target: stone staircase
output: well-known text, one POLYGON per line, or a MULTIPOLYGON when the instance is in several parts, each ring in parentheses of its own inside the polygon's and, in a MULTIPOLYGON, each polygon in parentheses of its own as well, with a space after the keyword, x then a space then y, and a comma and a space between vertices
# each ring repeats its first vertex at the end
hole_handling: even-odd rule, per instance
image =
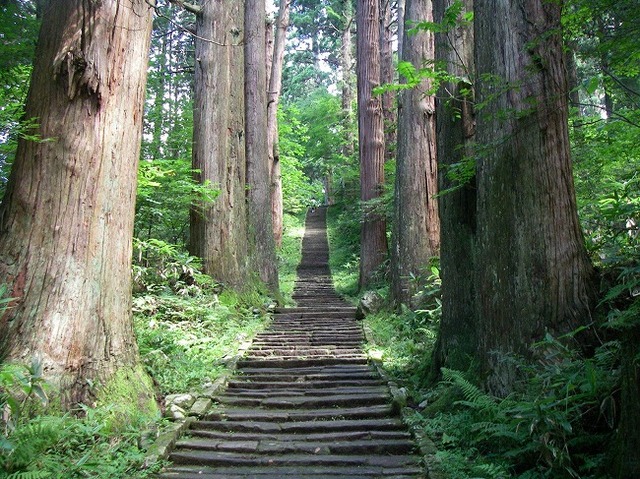
POLYGON ((307 215, 302 259, 293 295, 298 307, 277 309, 269 330, 259 335, 245 356, 240 361, 226 391, 205 418, 194 423, 169 457, 173 464, 158 477, 164 479, 277 479, 389 478, 403 479, 424 477, 412 439, 392 406, 388 387, 362 352, 363 334, 361 326, 355 319, 355 310, 335 293, 329 272, 324 207, 307 215))

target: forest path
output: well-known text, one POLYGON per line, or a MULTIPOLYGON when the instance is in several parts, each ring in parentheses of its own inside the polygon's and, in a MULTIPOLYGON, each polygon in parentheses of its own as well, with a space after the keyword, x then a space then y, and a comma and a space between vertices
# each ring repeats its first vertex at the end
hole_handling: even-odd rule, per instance
POLYGON ((391 397, 386 383, 369 363, 361 348, 364 338, 361 324, 355 320, 355 309, 337 295, 332 284, 328 262, 329 255, 326 231, 326 208, 319 208, 307 215, 302 257, 293 296, 298 307, 278 309, 269 329, 257 337, 244 357, 239 361, 237 370, 215 408, 202 420, 195 422, 187 433, 189 437, 179 440, 170 458, 174 464, 159 476, 163 479, 288 479, 334 478, 367 479, 376 478, 403 479, 423 477, 412 439, 391 404, 391 397))

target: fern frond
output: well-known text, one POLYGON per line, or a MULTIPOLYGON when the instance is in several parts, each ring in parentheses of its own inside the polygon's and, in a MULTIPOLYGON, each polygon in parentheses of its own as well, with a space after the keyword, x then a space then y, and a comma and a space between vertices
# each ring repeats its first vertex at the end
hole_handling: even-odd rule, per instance
POLYGON ((472 430, 483 434, 488 440, 489 438, 496 439, 509 439, 518 442, 522 442, 525 438, 513 430, 509 425, 486 421, 474 423, 472 426, 472 430))
POLYGON ((481 464, 473 467, 473 471, 474 475, 481 474, 483 478, 492 479, 505 479, 511 476, 506 469, 502 466, 497 464, 481 464))
POLYGON ((477 386, 473 384, 463 376, 461 372, 444 368, 442 368, 442 373, 445 380, 456 386, 461 390, 466 401, 465 402, 461 401, 458 403, 477 409, 494 409, 497 407, 497 403, 495 399, 484 392, 477 386))

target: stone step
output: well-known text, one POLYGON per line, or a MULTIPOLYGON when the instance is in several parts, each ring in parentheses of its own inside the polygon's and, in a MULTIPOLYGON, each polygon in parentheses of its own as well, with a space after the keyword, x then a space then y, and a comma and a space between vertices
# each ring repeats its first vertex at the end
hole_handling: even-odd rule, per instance
POLYGON ((312 357, 325 356, 348 355, 353 356, 362 354, 360 348, 349 348, 334 346, 325 346, 321 347, 317 346, 311 347, 307 344, 296 347, 289 347, 253 348, 248 351, 247 358, 292 357, 312 357))
POLYGON ((365 453, 390 455, 411 453, 414 447, 412 441, 408 439, 362 439, 340 440, 333 439, 324 441, 300 440, 286 441, 271 439, 240 440, 230 439, 213 440, 209 438, 188 438, 177 441, 176 447, 179 452, 206 451, 220 451, 236 453, 259 454, 269 454, 271 458, 276 458, 280 455, 287 454, 305 454, 316 455, 321 454, 332 455, 357 455, 365 453))
POLYGON ((293 341, 299 344, 307 344, 311 346, 328 342, 331 338, 331 344, 336 345, 345 345, 360 346, 363 342, 359 335, 357 336, 350 336, 338 339, 325 336, 313 337, 315 336, 291 336, 280 335, 273 337, 263 337, 258 340, 254 340, 251 350, 264 348, 265 347, 277 347, 290 345, 293 341))
POLYGON ((241 380, 237 379, 233 379, 228 382, 228 391, 237 394, 241 394, 246 391, 258 391, 263 390, 269 393, 273 391, 287 390, 296 391, 305 391, 318 389, 327 390, 339 390, 341 391, 353 389, 363 390, 360 388, 375 388, 386 387, 386 383, 378 379, 344 379, 340 380, 328 379, 318 379, 308 380, 301 376, 298 380, 280 381, 276 380, 272 381, 256 379, 241 380))
POLYGON ((245 466, 258 467, 289 466, 343 466, 358 467, 369 466, 385 468, 392 468, 413 467, 417 466, 417 460, 415 456, 409 455, 357 455, 317 454, 291 454, 269 455, 241 453, 220 451, 208 451, 196 450, 182 451, 178 450, 171 454, 170 459, 176 464, 185 464, 215 466, 245 466))
POLYGON ((168 469, 160 475, 158 479, 382 479, 416 479, 416 474, 420 474, 420 469, 414 466, 410 467, 392 468, 365 466, 305 466, 271 466, 258 469, 251 467, 218 467, 212 468, 200 466, 179 466, 168 469))
POLYGON ((323 332, 319 332, 310 336, 303 337, 295 335, 290 335, 286 334, 271 336, 262 336, 251 349, 259 349, 265 346, 277 346, 281 344, 290 345, 293 343, 297 346, 306 345, 312 345, 316 344, 320 347, 329 347, 335 345, 340 345, 344 343, 351 343, 356 342, 359 347, 363 342, 362 334, 348 333, 337 339, 328 333, 323 332))
POLYGON ((301 333, 306 333, 308 337, 316 337, 320 335, 329 338, 363 337, 361 329, 357 325, 340 323, 333 324, 329 323, 318 323, 312 322, 305 324, 284 321, 282 322, 272 322, 269 333, 262 333, 256 338, 259 340, 263 338, 271 338, 284 335, 291 337, 297 335, 299 338, 301 333))
POLYGON ((220 404, 225 406, 242 407, 250 407, 270 409, 284 409, 295 408, 304 409, 327 408, 341 406, 362 406, 386 404, 390 402, 389 396, 387 391, 374 393, 314 395, 310 396, 303 393, 298 395, 257 397, 239 396, 231 394, 222 395, 217 398, 220 404))
POLYGON ((321 312, 332 313, 344 313, 355 314, 356 308, 352 306, 344 305, 326 305, 320 306, 318 305, 314 307, 301 307, 275 308, 274 311, 276 314, 283 313, 287 314, 292 313, 321 312))
POLYGON ((342 364, 367 364, 367 356, 364 354, 352 357, 321 357, 305 359, 300 359, 295 357, 280 359, 242 359, 238 361, 237 368, 256 368, 263 367, 267 368, 280 367, 292 367, 290 368, 309 366, 324 366, 342 364))
POLYGON ((249 420, 278 422, 293 421, 332 421, 338 419, 378 419, 393 416, 393 407, 389 404, 381 404, 379 405, 335 408, 337 407, 310 409, 289 409, 265 410, 250 408, 228 408, 214 409, 207 414, 205 418, 208 420, 249 420))
POLYGON ((376 430, 348 431, 296 434, 275 432, 269 433, 260 431, 256 432, 236 432, 200 429, 189 429, 189 436, 217 440, 253 441, 266 440, 289 441, 337 441, 369 439, 386 440, 411 440, 410 434, 403 430, 380 431, 376 430))
POLYGON ((287 367, 255 368, 245 367, 239 369, 237 378, 247 378, 257 376, 266 378, 267 374, 270 378, 281 377, 295 378, 302 377, 308 380, 317 379, 322 379, 329 380, 333 378, 338 379, 346 379, 379 378, 374 370, 369 364, 348 364, 326 365, 316 365, 316 366, 304 364, 298 367, 286 366, 287 367))
POLYGON ((280 397, 288 395, 297 396, 310 395, 323 396, 339 394, 357 394, 374 393, 387 394, 388 390, 387 386, 379 383, 368 385, 363 384, 343 386, 335 385, 324 381, 321 385, 307 384, 285 383, 284 387, 274 387, 273 384, 264 383, 258 388, 252 385, 252 387, 243 387, 251 384, 250 383, 238 384, 227 389, 227 394, 239 397, 280 397))
POLYGON ((336 419, 327 421, 317 420, 292 421, 282 422, 251 420, 204 420, 198 421, 192 425, 190 429, 243 433, 243 432, 272 434, 276 433, 295 434, 314 434, 336 432, 342 433, 376 431, 404 431, 406 426, 397 418, 388 417, 375 419, 336 419))

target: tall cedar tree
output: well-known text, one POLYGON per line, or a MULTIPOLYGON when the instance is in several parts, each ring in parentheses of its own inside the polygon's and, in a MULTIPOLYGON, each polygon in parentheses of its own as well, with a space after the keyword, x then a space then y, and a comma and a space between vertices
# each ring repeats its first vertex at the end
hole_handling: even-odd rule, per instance
POLYGON ((278 15, 276 20, 271 67, 269 71, 268 96, 268 146, 271 186, 271 204, 274 238, 277 246, 281 245, 283 230, 283 209, 282 182, 278 138, 278 129, 277 116, 279 100, 282 86, 282 74, 286 34, 289 23, 289 16, 291 0, 280 0, 278 15))
MULTIPOLYGON (((350 158, 354 155, 355 147, 353 100, 353 93, 355 82, 355 78, 353 74, 353 48, 354 50, 352 30, 354 26, 355 14, 352 0, 341 0, 341 6, 342 22, 341 29, 340 50, 339 69, 341 78, 340 82, 341 94, 342 125, 343 139, 341 152, 346 158, 350 158)), ((333 168, 328 168, 326 174, 324 181, 326 202, 330 205, 334 203, 333 178, 333 168)))
MULTIPOLYGON (((474 68, 473 25, 469 22, 459 22, 454 29, 436 33, 436 60, 446 66, 447 71, 458 80, 444 82, 440 85, 436 105, 437 152, 439 168, 439 188, 444 193, 439 198, 439 207, 441 226, 440 260, 442 285, 442 312, 439 335, 434 352, 432 364, 434 376, 439 376, 441 366, 466 371, 476 353, 475 312, 475 286, 473 278, 474 248, 476 225, 476 198, 475 175, 470 178, 454 174, 457 166, 465 164, 472 155, 471 148, 475 132, 475 124, 473 108, 473 88, 471 84, 474 68)), ((447 10, 454 4, 456 0, 434 0, 434 17, 436 22, 442 23, 447 10)), ((473 0, 464 0, 463 12, 473 12, 473 0)))
POLYGON ((477 103, 483 108, 476 112, 477 128, 477 221, 475 261, 476 315, 480 364, 488 376, 489 390, 501 396, 512 391, 516 377, 515 367, 503 357, 510 352, 530 356, 529 347, 546 333, 561 335, 591 322, 590 312, 594 297, 594 272, 586 252, 578 219, 571 167, 567 117, 567 84, 561 33, 561 3, 542 0, 525 0, 516 4, 509 0, 475 0, 475 63, 478 82, 477 103))
MULTIPOLYGON (((393 84, 395 73, 393 54, 393 28, 395 24, 393 20, 392 2, 389 0, 379 0, 380 4, 380 21, 379 25, 380 31, 379 35, 380 47, 380 80, 381 84, 393 84)), ((397 121, 396 100, 394 92, 390 90, 382 93, 382 104, 384 120, 385 146, 385 161, 393 160, 395 154, 397 135, 397 121)))
MULTIPOLYGON (((65 1, 46 1, 26 107, 26 117, 38 119, 39 125, 32 133, 43 140, 20 139, 7 191, 0 208, 0 279, 10 285, 13 305, 0 320, 0 345, 3 359, 25 362, 36 356, 42 361, 45 376, 60 393, 63 407, 92 402, 91 384, 106 384, 118 372, 137 371, 139 359, 132 326, 131 305, 131 272, 132 240, 137 168, 140 147, 142 116, 152 16, 148 3, 143 0, 105 0, 101 2, 65 1)), ((140 390, 139 398, 149 398, 143 382, 133 374, 130 384, 140 390)))
POLYGON ((271 196, 268 158, 266 82, 265 15, 265 0, 246 0, 244 17, 245 23, 244 51, 245 79, 244 87, 245 93, 245 112, 247 207, 248 235, 250 260, 259 278, 274 293, 278 293, 278 278, 276 254, 271 211, 271 196))
POLYGON ((360 276, 359 281, 361 289, 371 283, 376 272, 384 261, 387 254, 386 223, 383 214, 366 203, 381 197, 384 184, 384 122, 381 97, 372 93, 373 89, 380 85, 379 1, 358 0, 356 17, 357 23, 357 70, 358 116, 361 200, 364 208, 361 230, 360 276))
MULTIPOLYGON (((394 302, 408 304, 414 292, 412 277, 419 277, 428 265, 431 257, 438 255, 440 234, 438 208, 436 199, 438 178, 436 158, 435 103, 434 96, 428 93, 432 82, 424 78, 417 87, 402 91, 399 97, 398 120, 398 149, 396 163, 393 234, 391 257, 391 291, 394 302)), ((403 41, 403 61, 411 63, 417 70, 425 63, 434 59, 434 34, 430 31, 422 30, 414 34, 405 34, 403 41)), ((405 23, 424 21, 433 21, 432 5, 430 0, 406 0, 405 23)))
POLYGON ((244 131, 244 69, 243 56, 244 1, 226 0, 217 2, 205 2, 196 20, 194 95, 194 117, 193 168, 199 171, 200 182, 209 182, 221 192, 214 202, 200 205, 191 212, 190 253, 202 257, 205 271, 220 281, 239 287, 246 283, 247 275, 247 232, 245 144, 244 131))

